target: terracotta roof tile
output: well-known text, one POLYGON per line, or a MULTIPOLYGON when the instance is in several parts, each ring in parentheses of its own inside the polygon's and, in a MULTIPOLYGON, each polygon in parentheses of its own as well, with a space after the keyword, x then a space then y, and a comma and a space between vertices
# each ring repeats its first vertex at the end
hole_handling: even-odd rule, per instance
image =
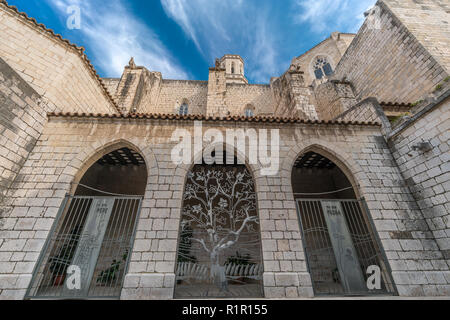
POLYGON ((48 28, 43 24, 37 22, 35 18, 30 17, 24 12, 20 12, 17 7, 8 4, 6 0, 0 0, 0 4, 5 6, 8 9, 32 24, 35 27, 55 38, 59 41, 68 46, 74 49, 85 63, 90 71, 94 77, 99 83, 105 94, 111 103, 118 112, 121 112, 118 106, 112 97, 109 93, 105 85, 87 56, 85 53, 85 48, 73 44, 68 40, 63 38, 60 34, 56 34, 53 30, 48 28))
POLYGON ((144 114, 143 113, 133 114, 96 114, 61 112, 56 113, 52 112, 53 113, 48 113, 48 117, 79 118, 106 119, 104 118, 115 119, 129 119, 144 120, 148 119, 153 120, 163 120, 186 121, 190 120, 195 121, 211 121, 234 122, 274 123, 289 123, 312 124, 339 125, 355 125, 380 126, 380 124, 375 122, 346 121, 338 120, 331 120, 327 121, 321 120, 313 120, 297 118, 287 118, 268 116, 270 117, 264 116, 248 117, 240 116, 214 117, 201 115, 189 115, 161 114, 148 113, 144 114))
POLYGON ((385 106, 402 107, 412 107, 412 104, 408 103, 389 102, 385 102, 383 101, 379 103, 381 106, 385 106))

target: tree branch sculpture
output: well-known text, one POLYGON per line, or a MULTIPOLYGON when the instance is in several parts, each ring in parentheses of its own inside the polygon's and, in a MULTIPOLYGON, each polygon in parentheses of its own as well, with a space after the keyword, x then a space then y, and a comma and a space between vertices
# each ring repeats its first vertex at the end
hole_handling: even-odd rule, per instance
POLYGON ((226 281, 223 267, 220 266, 220 259, 224 251, 236 245, 244 231, 254 231, 255 227, 259 222, 256 210, 256 196, 252 177, 245 167, 217 167, 209 168, 197 167, 188 173, 188 179, 185 191, 182 221, 182 230, 188 226, 193 229, 201 229, 201 238, 193 236, 192 241, 200 244, 202 249, 209 255, 210 263, 210 274, 211 280, 221 282, 226 281))

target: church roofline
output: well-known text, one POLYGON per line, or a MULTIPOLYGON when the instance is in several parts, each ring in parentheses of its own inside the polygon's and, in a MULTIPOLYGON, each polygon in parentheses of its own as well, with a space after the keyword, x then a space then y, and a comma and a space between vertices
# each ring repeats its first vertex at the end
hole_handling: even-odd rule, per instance
POLYGON ((53 30, 48 28, 43 24, 37 22, 35 18, 30 17, 24 12, 20 12, 17 7, 8 4, 6 0, 0 0, 0 5, 2 5, 10 12, 23 19, 36 29, 41 32, 43 32, 50 36, 61 44, 75 51, 87 67, 98 83, 103 90, 103 92, 110 102, 115 109, 120 113, 120 109, 112 97, 109 93, 104 83, 89 59, 86 54, 84 47, 80 47, 72 43, 68 40, 63 38, 60 34, 56 34, 53 30))
MULTIPOLYGON (((332 35, 330 35, 330 36, 320 42, 311 48, 300 55, 294 58, 293 60, 294 60, 298 59, 307 54, 321 45, 328 41, 332 39, 332 35)), ((339 34, 344 35, 348 35, 355 36, 358 34, 354 33, 347 33, 339 32, 339 34)))

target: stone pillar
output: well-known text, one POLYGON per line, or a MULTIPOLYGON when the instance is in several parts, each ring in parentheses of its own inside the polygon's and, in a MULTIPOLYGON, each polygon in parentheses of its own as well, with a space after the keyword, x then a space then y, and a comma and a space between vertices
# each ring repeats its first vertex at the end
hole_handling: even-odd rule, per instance
MULTIPOLYGON (((128 273, 125 278, 124 284, 121 296, 122 300, 135 299, 170 299, 174 298, 176 256, 184 182, 187 172, 184 168, 177 167, 171 160, 171 152, 173 144, 168 143, 163 145, 157 145, 151 146, 155 156, 155 161, 148 169, 150 173, 147 184, 147 188, 138 225, 128 273)), ((172 127, 161 127, 159 131, 160 136, 167 139, 171 136, 172 127)))
POLYGON ((313 293, 311 278, 307 270, 306 260, 302 242, 295 202, 292 193, 289 180, 278 176, 256 177, 257 194, 261 226, 262 244, 264 267, 264 290, 266 298, 283 298, 312 297, 313 293))
POLYGON ((310 88, 305 86, 303 72, 298 69, 298 67, 292 66, 282 77, 271 80, 271 86, 274 94, 275 104, 275 116, 286 117, 299 117, 303 119, 318 119, 313 100, 314 96, 310 88))
POLYGON ((317 112, 321 120, 332 120, 353 106, 357 103, 350 83, 340 81, 332 80, 316 86, 314 89, 317 105, 317 112))

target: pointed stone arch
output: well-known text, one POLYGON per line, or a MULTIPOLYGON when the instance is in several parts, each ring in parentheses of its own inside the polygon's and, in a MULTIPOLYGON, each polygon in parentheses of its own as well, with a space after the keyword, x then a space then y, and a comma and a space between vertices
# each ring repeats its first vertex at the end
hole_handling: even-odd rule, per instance
POLYGON ((292 149, 286 162, 289 167, 292 195, 296 203, 303 243, 314 290, 316 295, 338 295, 355 294, 368 295, 381 293, 386 294, 394 294, 396 289, 391 275, 391 271, 368 208, 355 173, 359 169, 350 152, 343 157, 337 146, 315 141, 310 141, 303 145, 292 149), (369 274, 374 267, 378 271, 379 285, 375 286, 369 286, 369 274))
MULTIPOLYGON (((348 164, 348 159, 343 159, 340 154, 335 151, 328 148, 320 144, 313 144, 299 151, 295 159, 296 159, 300 156, 305 154, 309 152, 314 152, 323 156, 327 158, 333 162, 345 175, 351 184, 356 194, 357 198, 361 198, 362 196, 360 190, 360 185, 355 178, 353 172, 350 168, 348 164)), ((292 166, 293 166, 296 160, 293 161, 292 166)))
MULTIPOLYGON (((259 225, 259 215, 255 175, 258 170, 258 166, 249 164, 248 158, 239 153, 237 149, 232 147, 235 159, 240 159, 243 164, 227 165, 228 164, 218 165, 212 169, 207 164, 195 164, 203 159, 203 153, 211 144, 193 156, 191 164, 180 166, 180 172, 185 173, 184 196, 181 200, 179 239, 177 254, 175 296, 184 298, 189 291, 190 297, 204 297, 204 293, 201 288, 208 287, 207 293, 216 292, 210 297, 244 296, 248 295, 237 282, 245 283, 252 297, 263 297, 262 279, 263 271, 261 235, 259 225), (239 189, 243 193, 250 190, 246 204, 250 205, 246 216, 251 218, 246 226, 246 218, 238 223, 236 230, 231 227, 232 214, 233 210, 227 210, 231 207, 226 197, 219 199, 228 203, 221 209, 220 204, 214 198, 210 206, 211 214, 218 218, 220 214, 230 218, 221 228, 211 227, 214 237, 210 239, 198 220, 192 218, 193 212, 189 209, 197 199, 189 194, 191 189, 195 184, 195 177, 199 177, 204 169, 214 174, 220 171, 226 174, 227 168, 233 170, 239 174, 247 175, 243 178, 251 180, 249 190, 239 189), (221 245, 227 247, 215 252, 216 235, 225 239, 228 229, 236 231, 242 227, 245 231, 235 238, 228 232, 229 239, 221 245), (183 283, 187 280, 200 283, 201 285, 189 287, 185 287, 183 283), (232 256, 231 251, 236 252, 235 256, 232 256), (186 247, 186 242, 189 246, 189 251, 186 247), (187 223, 189 228, 185 228, 187 223)), ((211 186, 219 186, 221 180, 217 179, 211 186)), ((227 144, 223 143, 223 150, 225 155, 227 151, 227 144)), ((234 181, 235 176, 231 175, 227 181, 234 181)), ((210 202, 199 199, 199 203, 210 202)), ((228 194, 233 198, 235 193, 228 194)), ((220 221, 215 218, 210 221, 220 221)), ((206 194, 205 199, 209 199, 206 194)))
POLYGON ((118 139, 113 141, 103 142, 95 142, 83 147, 83 149, 77 156, 77 157, 71 160, 64 170, 62 174, 71 177, 70 182, 70 191, 71 195, 76 189, 77 185, 85 174, 93 164, 107 154, 115 150, 125 147, 132 149, 139 153, 144 159, 147 172, 147 181, 151 175, 158 175, 158 167, 156 159, 150 146, 142 147, 139 145, 124 139, 118 139))
POLYGON ((330 143, 319 139, 309 139, 292 147, 287 154, 281 166, 281 175, 284 181, 289 184, 290 190, 292 190, 292 185, 291 181, 293 168, 296 161, 301 155, 309 151, 314 151, 332 160, 342 171, 350 182, 359 198, 364 196, 364 188, 369 187, 364 182, 364 178, 365 176, 360 166, 352 157, 351 150, 348 150, 348 144, 342 145, 342 149, 340 145, 330 143))
POLYGON ((37 297, 46 297, 53 292, 57 296, 87 298, 100 296, 114 298, 119 298, 131 258, 137 225, 140 220, 142 203, 150 194, 147 190, 149 171, 157 165, 150 148, 141 148, 135 144, 123 139, 109 141, 98 141, 90 144, 71 161, 60 177, 69 187, 71 181, 71 193, 66 196, 60 210, 34 273, 32 282, 27 295, 37 297), (63 285, 72 264, 79 267, 82 275, 82 288, 76 291, 67 291, 63 285))

